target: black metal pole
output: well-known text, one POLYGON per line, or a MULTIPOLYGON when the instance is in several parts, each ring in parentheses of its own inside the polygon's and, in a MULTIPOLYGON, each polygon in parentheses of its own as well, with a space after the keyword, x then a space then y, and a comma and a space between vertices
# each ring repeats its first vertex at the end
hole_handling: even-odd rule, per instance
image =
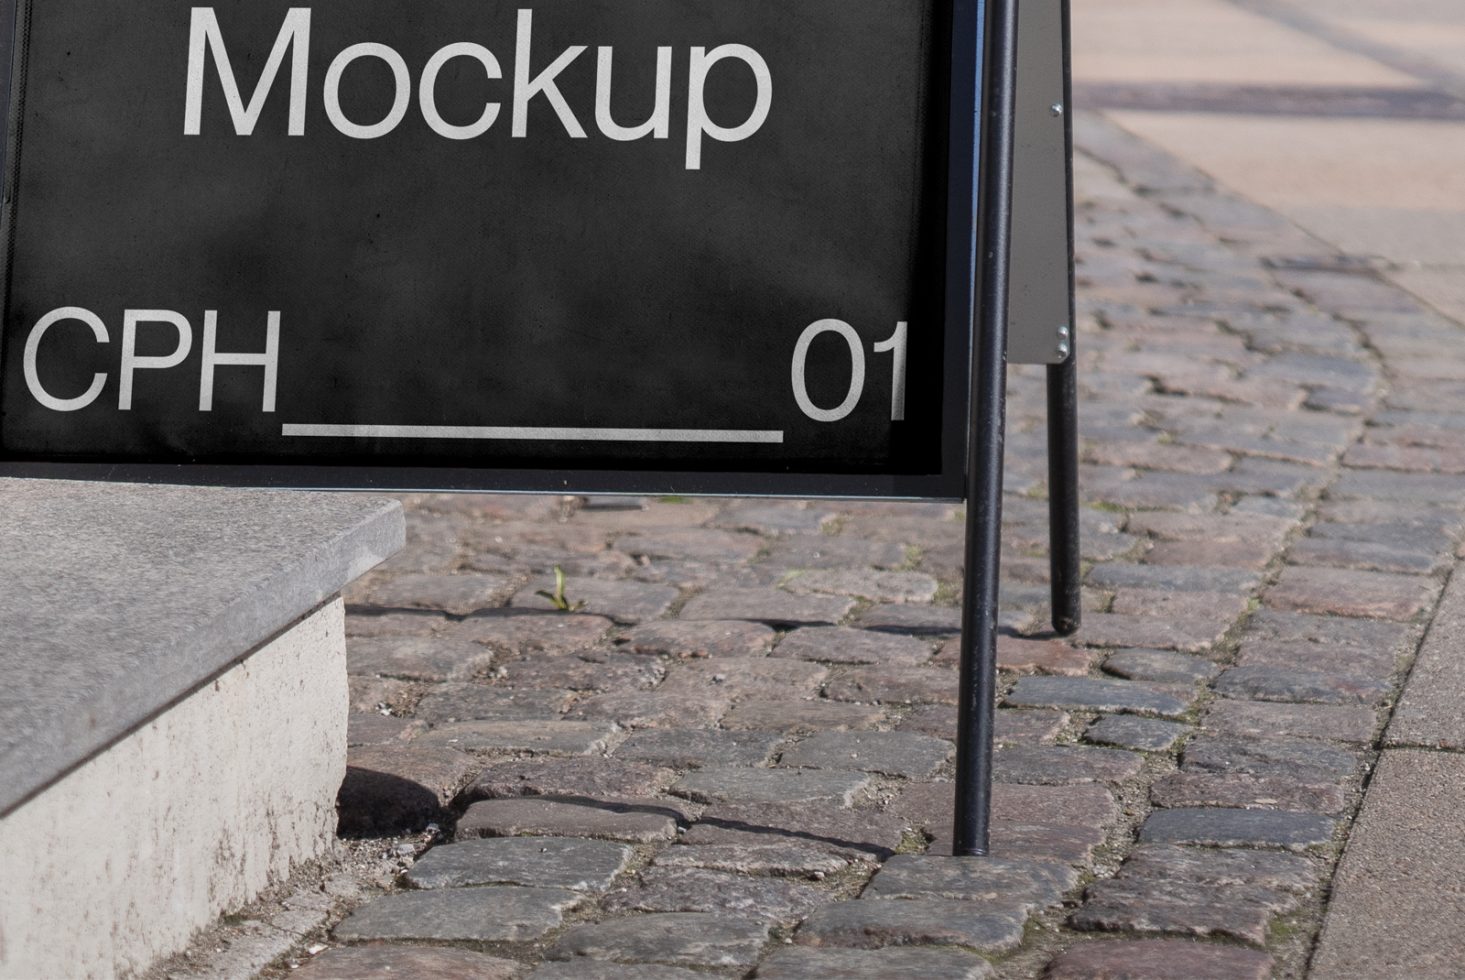
POLYGON ((1070 2, 1061 0, 1063 63, 1063 103, 1066 207, 1068 215, 1067 251, 1069 308, 1068 312, 1067 355, 1061 363, 1047 367, 1048 478, 1050 518, 1050 566, 1052 626, 1059 635, 1070 635, 1079 628, 1081 620, 1081 569, 1078 486, 1078 450, 1075 292, 1074 287, 1074 264, 1070 2))
POLYGON ((978 208, 978 311, 972 354, 968 431, 966 531, 953 838, 954 855, 986 855, 989 850, 993 731, 995 719, 997 625, 1006 372, 1006 341, 1017 40, 1017 0, 990 0, 983 58, 984 76, 981 135, 981 181, 978 208))
POLYGON ((1053 628, 1060 635, 1070 635, 1079 629, 1081 618, 1079 505, 1077 471, 1078 467, 1077 396, 1075 356, 1071 351, 1066 361, 1047 367, 1048 482, 1049 490, 1051 603, 1053 628))

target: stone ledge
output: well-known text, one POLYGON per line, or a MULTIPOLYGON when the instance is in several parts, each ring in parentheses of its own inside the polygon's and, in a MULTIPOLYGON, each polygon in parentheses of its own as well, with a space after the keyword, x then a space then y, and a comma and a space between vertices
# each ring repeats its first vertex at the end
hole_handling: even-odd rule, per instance
POLYGON ((337 594, 344 586, 401 547, 405 533, 399 504, 384 498, 284 491, 233 490, 0 479, 0 688, 0 817, 149 721, 337 594))

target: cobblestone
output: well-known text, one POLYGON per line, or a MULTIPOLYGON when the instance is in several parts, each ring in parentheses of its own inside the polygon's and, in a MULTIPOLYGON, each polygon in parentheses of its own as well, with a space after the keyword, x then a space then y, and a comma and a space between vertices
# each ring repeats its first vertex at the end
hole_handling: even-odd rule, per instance
POLYGON ((1172 694, 1132 682, 1089 678, 1063 678, 1025 677, 1020 679, 1005 700, 1006 705, 1021 707, 1040 707, 1129 712, 1170 717, 1182 715, 1187 710, 1188 702, 1172 694))
POLYGON ((1049 746, 1007 745, 998 748, 994 754, 994 772, 999 781, 1045 785, 1097 782, 1117 782, 1137 774, 1142 764, 1142 757, 1135 753, 1107 748, 1075 746, 1049 746))
POLYGON ((352 940, 386 939, 511 942, 537 939, 560 926, 563 912, 585 900, 583 895, 563 888, 491 887, 454 889, 387 895, 356 910, 334 931, 338 938, 352 940))
POLYGON ((683 618, 691 620, 748 620, 783 627, 839 623, 855 607, 855 599, 844 597, 816 595, 796 595, 776 588, 720 588, 698 595, 688 602, 681 612, 683 618))
POLYGON ((1090 743, 1140 751, 1166 751, 1191 730, 1187 725, 1150 718, 1141 718, 1110 715, 1101 718, 1085 731, 1084 738, 1090 743))
POLYGON ((492 666, 494 653, 482 646, 464 641, 453 642, 427 636, 379 636, 375 637, 354 637, 348 644, 348 670, 353 673, 426 681, 459 680, 488 675, 492 666))
POLYGON ((1272 738, 1286 736, 1326 739, 1362 744, 1371 742, 1377 721, 1373 710, 1362 707, 1309 704, 1284 704, 1227 700, 1223 699, 1212 703, 1202 721, 1203 729, 1217 733, 1248 738, 1272 738))
POLYGON ((413 886, 424 889, 497 884, 565 888, 577 891, 604 891, 626 866, 632 855, 631 848, 602 841, 544 837, 501 837, 466 841, 434 848, 407 872, 406 877, 413 886))
POLYGON ((1272 975, 1273 959, 1264 952, 1235 946, 1199 943, 1175 939, 1144 941, 1091 942, 1076 945, 1052 961, 1045 975, 1050 980, 1117 980, 1142 977, 1148 980, 1193 980, 1202 976, 1213 980, 1265 980, 1272 975))
POLYGON ((443 724, 458 721, 489 721, 550 720, 560 717, 570 704, 573 695, 568 690, 536 689, 506 689, 477 684, 440 684, 435 686, 414 706, 413 717, 432 724, 443 724))
POLYGON ((829 980, 836 977, 846 980, 980 980, 995 975, 992 966, 980 956, 957 950, 941 948, 895 948, 873 951, 795 947, 775 952, 760 964, 756 977, 760 980, 829 980))
POLYGON ((561 795, 601 798, 648 797, 658 792, 676 778, 673 770, 644 763, 623 761, 614 762, 601 758, 566 758, 562 759, 522 760, 495 762, 486 767, 463 793, 470 800, 528 795, 538 796, 561 795))
POLYGON ((850 730, 872 728, 885 719, 885 712, 877 706, 829 700, 754 700, 740 703, 722 719, 722 723, 727 729, 774 731, 789 733, 850 730))
POLYGON ((732 767, 709 767, 686 774, 672 787, 672 791, 700 802, 719 802, 790 803, 817 800, 832 800, 849 807, 857 793, 869 786, 869 778, 865 773, 828 769, 817 770, 767 769, 732 767))
POLYGON ((543 796, 483 800, 468 806, 457 825, 458 839, 539 835, 596 838, 642 843, 670 840, 677 835, 679 811, 660 801, 591 800, 575 797, 565 799, 543 796))
POLYGON ((585 958, 626 962, 707 967, 748 967, 755 963, 769 932, 769 925, 764 919, 712 913, 683 912, 650 914, 575 927, 566 932, 551 949, 550 956, 555 959, 585 958))
POLYGON ((460 751, 514 753, 541 755, 584 755, 592 753, 603 754, 615 729, 608 724, 582 721, 537 721, 520 719, 515 721, 476 721, 447 724, 437 728, 421 739, 421 744, 440 744, 460 751))
POLYGON ((782 736, 759 732, 736 732, 690 729, 633 732, 614 751, 615 758, 638 761, 679 768, 695 768, 712 765, 758 765, 767 761, 776 746, 783 741, 782 736))
POLYGON ((291 975, 308 980, 359 980, 366 977, 389 976, 411 977, 415 980, 517 980, 524 974, 524 965, 518 962, 456 948, 400 945, 365 945, 330 949, 323 952, 291 975))
POLYGON ((954 746, 948 741, 918 734, 902 732, 857 732, 853 733, 821 733, 810 736, 784 750, 779 761, 781 766, 853 769, 915 779, 926 778, 935 773, 953 754, 954 746))
POLYGON ((932 658, 933 648, 929 642, 902 635, 838 627, 814 627, 795 630, 785 636, 774 651, 775 657, 789 657, 828 663, 852 664, 901 665, 911 666, 925 663, 932 658))
POLYGON ((1212 662, 1201 657, 1160 650, 1119 650, 1110 654, 1104 661, 1104 671, 1126 679, 1161 684, 1181 685, 1197 683, 1214 677, 1220 668, 1212 662))
POLYGON ((637 885, 610 893, 605 904, 609 910, 619 912, 706 912, 753 916, 783 923, 796 921, 826 900, 827 893, 809 884, 765 875, 734 874, 694 867, 658 867, 642 871, 637 885))
POLYGON ((637 654, 662 655, 683 658, 758 656, 767 654, 772 648, 776 635, 772 628, 762 624, 737 621, 672 621, 645 623, 629 631, 621 641, 625 648, 637 654))
POLYGON ((1012 949, 1020 943, 1022 932, 1022 916, 1009 913, 984 911, 977 904, 944 900, 861 900, 837 902, 822 906, 806 918, 795 936, 795 942, 805 945, 871 948, 925 944, 961 946, 981 951, 996 952, 1012 949))
POLYGON ((1140 841, 1201 845, 1221 847, 1254 846, 1305 849, 1331 841, 1334 821, 1324 815, 1298 812, 1217 808, 1176 808, 1153 812, 1141 828, 1140 841))

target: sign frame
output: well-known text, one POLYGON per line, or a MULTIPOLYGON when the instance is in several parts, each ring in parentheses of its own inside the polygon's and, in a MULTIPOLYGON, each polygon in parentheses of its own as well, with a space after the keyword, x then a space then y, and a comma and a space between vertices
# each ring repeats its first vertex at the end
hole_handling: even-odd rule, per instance
MULTIPOLYGON (((976 261, 976 230, 971 216, 980 212, 978 183, 992 153, 1003 149, 985 140, 978 101, 985 86, 984 21, 991 13, 991 0, 936 0, 936 10, 946 25, 933 49, 932 116, 946 115, 943 145, 935 149, 947 159, 942 233, 945 240, 941 339, 940 472, 931 473, 882 473, 798 472, 772 461, 767 469, 666 468, 621 470, 577 467, 496 468, 491 465, 418 465, 365 461, 344 465, 275 460, 194 462, 111 458, 26 458, 0 452, 0 476, 192 485, 397 492, 488 492, 727 496, 958 501, 965 497, 970 355, 977 316, 974 307, 980 273, 976 261)), ((1 161, 6 192, 0 227, 11 229, 18 205, 16 187, 17 123, 24 97, 26 17, 37 0, 0 0, 0 107, 5 112, 7 136, 1 161)), ((4 259, 0 298, 9 292, 11 233, 0 236, 4 259)))

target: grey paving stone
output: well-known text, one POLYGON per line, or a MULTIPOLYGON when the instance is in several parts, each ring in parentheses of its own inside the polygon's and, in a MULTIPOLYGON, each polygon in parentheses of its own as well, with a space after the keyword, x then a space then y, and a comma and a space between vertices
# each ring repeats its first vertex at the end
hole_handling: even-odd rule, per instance
POLYGON ((981 858, 901 854, 888 860, 867 887, 863 897, 895 899, 915 898, 926 899, 934 898, 982 902, 1023 912, 1057 904, 1065 893, 1077 885, 1077 873, 1071 866, 1049 861, 991 856, 981 858))
POLYGON ((796 595, 777 588, 752 588, 721 587, 710 589, 690 600, 681 611, 681 618, 688 620, 748 620, 776 626, 795 626, 839 623, 853 608, 856 602, 852 598, 818 595, 796 595))
POLYGON ((843 569, 852 567, 895 568, 906 563, 908 555, 905 548, 897 543, 866 540, 821 534, 817 535, 791 535, 775 539, 769 547, 764 563, 780 567, 809 569, 830 568, 843 569))
MULTIPOLYGON (((1067 712, 1039 710, 999 709, 996 716, 995 740, 1000 743, 1021 742, 1039 742, 1051 740, 1068 722, 1067 712)), ((918 705, 906 714, 897 726, 898 730, 917 732, 947 739, 954 739, 957 727, 956 705, 918 705)))
POLYGON ((410 977, 414 980, 518 980, 526 970, 524 964, 467 950, 444 947, 372 944, 328 949, 301 965, 290 976, 307 980, 360 980, 373 977, 410 977))
POLYGON ((625 965, 607 962, 575 960, 568 962, 551 962, 542 964, 527 975, 526 980, 706 980, 709 974, 702 971, 650 964, 625 965))
POLYGON ((864 772, 828 769, 771 769, 719 766, 705 768, 686 774, 671 787, 672 792, 700 802, 791 803, 824 800, 843 806, 850 806, 856 794, 869 787, 871 778, 864 772))
POLYGON ((853 625, 863 629, 912 635, 946 636, 960 633, 960 610, 954 607, 913 604, 883 604, 871 607, 858 615, 853 625))
POLYGON ((879 704, 937 704, 954 706, 958 700, 958 673, 949 667, 866 667, 839 669, 825 684, 825 694, 829 699, 879 704))
POLYGON ((1266 942, 1268 926, 1274 916, 1294 910, 1299 903, 1294 895, 1251 885, 1218 886, 1214 883, 1156 879, 1119 878, 1097 882, 1089 888, 1084 904, 1070 916, 1069 925, 1081 930, 1121 931, 1145 934, 1186 934, 1201 937, 1224 937, 1260 945, 1266 942))
POLYGON ((1327 843, 1332 839, 1334 820, 1321 814, 1285 811, 1220 808, 1175 808, 1155 811, 1147 818, 1140 831, 1140 841, 1224 847, 1246 846, 1277 847, 1292 850, 1302 850, 1327 843))
POLYGON ((420 737, 423 744, 441 745, 463 751, 569 756, 605 753, 607 741, 616 730, 614 726, 602 721, 548 720, 520 719, 512 721, 470 721, 445 724, 420 737))
POLYGON ((1267 591, 1265 601, 1271 608, 1319 614, 1406 621, 1428 608, 1439 587, 1433 578, 1424 576, 1295 565, 1289 565, 1283 569, 1278 579, 1267 591))
POLYGON ((1108 715, 1100 718, 1084 732, 1084 739, 1091 743, 1141 751, 1166 751, 1191 730, 1188 725, 1158 719, 1127 716, 1108 715))
POLYGON ((1247 738, 1265 738, 1290 736, 1325 739, 1364 744, 1371 742, 1377 722, 1376 714, 1372 709, 1360 706, 1260 702, 1220 699, 1211 703, 1202 722, 1203 729, 1210 732, 1247 738))
POLYGON ((582 894, 564 889, 496 886, 479 888, 458 888, 384 896, 356 910, 334 930, 336 938, 350 940, 444 940, 492 942, 499 941, 519 942, 537 939, 560 926, 563 912, 585 900, 582 894))
POLYGON ((630 630, 618 642, 624 648, 638 654, 669 656, 679 658, 758 656, 767 655, 778 635, 772 628, 761 623, 738 621, 666 621, 641 624, 630 630))
POLYGON ((636 885, 615 890, 606 897, 604 904, 611 912, 698 912, 729 913, 785 922, 796 920, 829 898, 828 891, 785 877, 737 874, 698 868, 654 867, 642 872, 636 885))
POLYGON ((1048 980, 1096 980, 1100 978, 1142 977, 1146 980, 1266 980, 1272 976, 1273 958, 1265 952, 1239 946, 1202 943, 1178 939, 1094 941, 1075 945, 1051 961, 1045 975, 1048 980))
POLYGON ((1391 687, 1385 681, 1354 674, 1334 673, 1256 665, 1229 668, 1218 677, 1214 685, 1217 692, 1229 698, 1270 701, 1377 705, 1388 693, 1391 687))
POLYGON ((770 843, 685 844, 668 848, 657 855, 655 862, 657 866, 671 868, 692 868, 762 875, 796 876, 818 878, 840 871, 850 863, 851 858, 814 843, 806 843, 797 839, 775 838, 770 843))
POLYGON ((735 504, 726 508, 710 522, 714 526, 771 534, 817 534, 837 516, 832 505, 789 501, 767 501, 735 504))
POLYGON ((564 960, 578 957, 634 963, 656 963, 677 966, 716 967, 751 967, 757 960, 771 928, 767 920, 719 913, 682 912, 648 914, 575 927, 567 931, 550 950, 550 958, 564 960))
POLYGON ((1162 777, 1151 786, 1151 799, 1156 807, 1217 807, 1306 811, 1333 814, 1341 813, 1347 805, 1348 794, 1344 785, 1333 781, 1306 783, 1290 777, 1258 777, 1243 775, 1221 775, 1204 772, 1181 772, 1162 777))
POLYGON ((633 854, 631 848, 605 841, 549 837, 499 837, 457 842, 432 848, 406 873, 406 880, 418 888, 428 889, 472 885, 508 884, 571 889, 577 891, 603 891, 626 866, 633 854))
POLYGON ((1258 579, 1256 573, 1242 569, 1232 569, 1221 567, 1129 564, 1113 562, 1096 565, 1086 579, 1086 585, 1105 589, 1140 588, 1161 590, 1248 593, 1256 586, 1258 579))
POLYGON ((338 830, 347 834, 389 833, 420 829, 430 822, 440 822, 444 817, 444 807, 481 764, 469 756, 445 747, 413 743, 354 747, 347 752, 345 778, 337 795, 338 830))
POLYGON ((866 809, 846 809, 815 802, 787 804, 721 803, 708 807, 684 835, 683 842, 689 845, 718 844, 768 845, 790 840, 833 852, 877 860, 886 858, 900 846, 912 822, 905 815, 866 809))
POLYGON ((1119 877, 1146 879, 1166 879, 1221 886, 1249 885, 1296 894, 1304 894, 1319 885, 1319 869, 1305 856, 1280 851, 1183 847, 1170 845, 1145 844, 1135 848, 1127 857, 1119 872, 1119 877))
POLYGON ((1189 703, 1173 694, 1132 682, 1098 678, 1029 676, 1020 678, 1003 702, 1009 706, 1061 708, 1108 711, 1125 711, 1140 714, 1174 717, 1183 715, 1189 703))
POLYGON ((1097 782, 1117 782, 1137 774, 1143 763, 1143 757, 1135 753, 1109 748, 1078 746, 1006 745, 998 748, 994 755, 994 771, 997 779, 1004 782, 1050 785, 1097 782))
POLYGON ((351 638, 347 645, 348 669, 351 673, 427 681, 464 680, 490 674, 494 657, 492 651, 481 645, 465 641, 431 636, 376 636, 351 638))
POLYGON ((783 739, 781 735, 763 732, 692 729, 670 729, 632 732, 612 753, 615 758, 646 762, 677 768, 694 768, 719 765, 756 766, 766 762, 783 739))
POLYGON ((571 692, 564 690, 540 689, 508 689, 476 684, 455 684, 436 684, 417 704, 412 713, 415 718, 435 724, 463 721, 480 721, 552 720, 560 717, 570 704, 571 692))
POLYGON ((828 669, 817 664, 771 658, 708 658, 671 666, 659 690, 691 695, 713 692, 726 698, 755 698, 767 700, 799 699, 816 695, 828 669))
POLYGON ((1288 778, 1304 781, 1347 780, 1358 770, 1361 760, 1357 755, 1339 747, 1312 740, 1279 738, 1265 739, 1201 736, 1187 744, 1182 757, 1182 767, 1187 770, 1288 778))
POLYGON ((1109 673, 1131 680, 1165 684, 1188 684, 1210 679, 1221 669, 1212 662, 1202 657, 1172 651, 1152 650, 1119 650, 1110 654, 1104 662, 1104 669, 1109 673))
POLYGON ((370 590, 367 599, 369 604, 384 608, 436 610, 459 616, 465 616, 477 611, 502 605, 516 582, 512 576, 500 574, 465 574, 449 575, 427 574, 407 574, 390 579, 370 590))
POLYGON ((1223 638, 1230 626, 1214 623, 1195 623, 1173 620, 1163 617, 1087 612, 1083 620, 1084 642, 1092 646, 1105 647, 1131 647, 1140 646, 1194 653, 1202 653, 1209 650, 1223 638))
POLYGON ((673 840, 676 836, 680 814, 676 807, 656 801, 600 801, 577 797, 563 799, 550 796, 529 796, 479 801, 469 806, 457 824, 457 837, 462 840, 484 837, 511 837, 523 835, 599 838, 639 843, 673 840))
POLYGON ((930 660, 934 651, 931 642, 906 635, 842 627, 811 627, 792 631, 783 638, 775 649, 773 656, 834 663, 893 665, 918 665, 930 660))
POLYGON ((587 649, 599 643, 608 633, 614 624, 604 617, 578 613, 540 613, 529 611, 511 610, 471 617, 453 626, 447 635, 460 639, 470 640, 488 647, 504 659, 545 654, 565 654, 587 649))
POLYGON ((427 636, 439 632, 448 625, 449 621, 444 615, 430 612, 381 613, 373 611, 364 612, 347 610, 345 632, 347 637, 400 636, 427 636))
POLYGON ((817 733, 784 749, 779 761, 781 766, 844 769, 855 769, 916 779, 927 778, 942 766, 954 753, 954 745, 949 741, 908 732, 853 732, 849 733, 817 733))
POLYGON ((939 584, 934 577, 920 572, 867 569, 829 569, 798 570, 783 581, 782 587, 796 594, 826 594, 855 597, 873 602, 929 602, 935 597, 939 584))
POLYGON ((714 727, 731 705, 731 698, 709 691, 694 692, 676 689, 647 691, 611 691, 590 696, 580 701, 566 717, 574 719, 589 719, 609 721, 624 729, 704 729, 714 727))
POLYGON ((664 529, 628 534, 617 539, 614 546, 617 550, 638 558, 685 560, 712 563, 738 563, 745 562, 756 556, 764 546, 763 538, 753 534, 705 529, 664 529))
POLYGON ((975 980, 995 976, 995 971, 988 961, 977 955, 960 950, 940 948, 894 948, 878 950, 852 950, 833 948, 805 948, 795 947, 776 951, 761 963, 755 975, 759 980, 931 980, 975 980))
POLYGON ((1406 624, 1347 617, 1323 616, 1264 608, 1260 610, 1248 621, 1243 641, 1262 639, 1286 643, 1296 642, 1328 645, 1338 650, 1359 654, 1382 650, 1389 659, 1413 646, 1414 628, 1406 624))
POLYGON ((795 942, 802 945, 868 948, 914 945, 956 945, 987 952, 999 952, 1015 948, 1021 941, 1024 917, 1010 912, 983 911, 980 904, 946 900, 895 900, 861 899, 831 903, 815 910, 804 921, 795 936, 795 942))
POLYGON ((1449 566, 1448 541, 1445 550, 1431 549, 1413 550, 1370 541, 1351 540, 1339 537, 1307 537, 1299 540, 1289 549, 1288 558, 1301 563, 1361 570, 1415 574, 1432 574, 1449 566))
POLYGON ((384 715, 374 712, 353 712, 348 715, 347 730, 347 747, 383 744, 399 744, 408 742, 425 728, 422 722, 403 718, 384 715))
POLYGON ((666 673, 666 665, 658 659, 632 655, 605 649, 586 649, 569 655, 532 657, 503 663, 494 673, 494 685, 507 689, 550 689, 580 692, 601 692, 624 693, 634 690, 646 690, 658 685, 666 673))
MULTIPOLYGON (((567 575, 564 587, 565 600, 574 605, 583 602, 582 610, 587 613, 604 616, 619 623, 630 624, 656 619, 665 613, 680 594, 675 587, 621 579, 610 579, 579 575, 567 575)), ((531 581, 512 596, 511 605, 520 608, 548 611, 556 609, 552 601, 540 592, 554 593, 557 584, 552 577, 542 577, 531 581)))
POLYGON ((472 800, 530 795, 543 796, 585 796, 595 798, 649 797, 658 793, 676 777, 672 770, 638 762, 608 760, 603 758, 545 758, 492 762, 464 791, 465 798, 472 800))
POLYGON ((723 727, 728 729, 774 731, 789 733, 826 731, 842 731, 873 728, 886 718, 886 712, 879 706, 821 699, 799 700, 778 700, 750 699, 735 706, 722 720, 723 727))

